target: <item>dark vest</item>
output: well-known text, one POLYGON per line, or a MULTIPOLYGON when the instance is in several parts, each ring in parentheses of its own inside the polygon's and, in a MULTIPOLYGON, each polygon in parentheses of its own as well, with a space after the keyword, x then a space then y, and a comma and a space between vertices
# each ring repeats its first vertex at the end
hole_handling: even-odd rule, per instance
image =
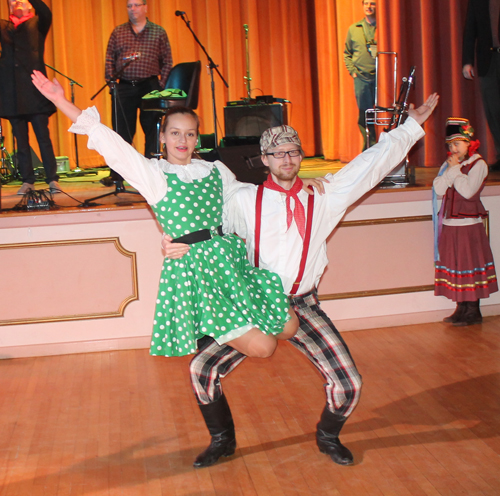
MULTIPOLYGON (((444 198, 444 218, 468 218, 487 217, 487 213, 480 199, 480 195, 485 185, 486 181, 486 177, 479 190, 469 199, 463 197, 454 187, 448 188, 448 189, 444 198)), ((468 174, 474 165, 483 158, 480 157, 460 169, 463 174, 468 174)))

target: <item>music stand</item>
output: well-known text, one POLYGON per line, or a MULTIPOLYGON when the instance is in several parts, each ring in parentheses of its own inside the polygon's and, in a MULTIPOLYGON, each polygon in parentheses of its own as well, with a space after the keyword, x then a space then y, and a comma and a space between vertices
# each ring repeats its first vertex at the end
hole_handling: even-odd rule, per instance
MULTIPOLYGON (((125 62, 121 70, 112 75, 111 80, 104 85, 96 94, 91 97, 91 100, 95 99, 104 89, 109 86, 111 90, 114 110, 114 119, 115 127, 117 127, 118 120, 117 118, 118 108, 117 81, 121 76, 126 67, 132 63, 138 57, 133 57, 125 62)), ((90 202, 99 199, 113 195, 117 196, 120 193, 125 193, 141 195, 139 192, 126 189, 122 181, 116 180, 118 181, 114 181, 115 185, 115 191, 107 193, 91 198, 85 200, 79 205, 82 207, 97 206, 95 205, 90 205, 90 202)), ((118 132, 116 128, 114 132, 118 132)))

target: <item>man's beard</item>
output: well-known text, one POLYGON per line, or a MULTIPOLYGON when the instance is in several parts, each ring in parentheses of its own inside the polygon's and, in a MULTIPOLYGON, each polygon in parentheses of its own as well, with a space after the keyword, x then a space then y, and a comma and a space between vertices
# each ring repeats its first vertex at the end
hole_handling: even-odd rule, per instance
POLYGON ((288 171, 284 171, 280 169, 276 172, 273 174, 280 180, 288 181, 294 179, 297 175, 300 168, 300 166, 294 166, 292 170, 288 171))

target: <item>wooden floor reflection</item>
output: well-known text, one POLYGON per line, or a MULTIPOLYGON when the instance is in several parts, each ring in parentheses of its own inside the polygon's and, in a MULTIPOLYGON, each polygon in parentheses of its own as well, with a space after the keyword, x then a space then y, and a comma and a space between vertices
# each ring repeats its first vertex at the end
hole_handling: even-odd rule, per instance
POLYGON ((342 440, 354 453, 355 465, 341 468, 317 451, 314 439, 315 426, 324 404, 323 381, 310 362, 289 344, 283 342, 269 360, 248 359, 222 383, 235 417, 238 447, 235 455, 210 468, 193 470, 192 460, 208 444, 208 435, 191 391, 188 376, 189 357, 175 358, 150 357, 147 350, 118 351, 0 361, 0 496, 139 495, 336 495, 340 496, 377 495, 500 495, 500 317, 487 317, 483 324, 459 329, 441 323, 343 333, 363 376, 364 386, 361 402, 342 432, 342 440))

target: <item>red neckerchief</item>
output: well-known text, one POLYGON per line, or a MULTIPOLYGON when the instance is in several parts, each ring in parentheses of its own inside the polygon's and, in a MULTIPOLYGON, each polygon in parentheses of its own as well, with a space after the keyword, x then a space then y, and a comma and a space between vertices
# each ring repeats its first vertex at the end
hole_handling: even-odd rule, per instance
MULTIPOLYGON (((305 233, 305 237, 303 240, 303 246, 301 259, 299 267, 299 271, 296 279, 289 294, 292 296, 296 294, 298 290, 304 274, 309 248, 312 229, 312 225, 314 206, 314 195, 309 195, 308 200, 308 208, 307 223, 305 233)), ((254 256, 254 266, 259 268, 260 262, 260 241, 262 217, 262 206, 264 187, 265 183, 258 186, 257 190, 256 201, 255 239, 254 256)))
POLYGON ((30 13, 20 18, 16 17, 18 16, 10 15, 9 19, 14 25, 16 29, 20 24, 21 24, 30 19, 34 17, 34 13, 30 13))
POLYGON ((296 177, 296 181, 290 190, 286 190, 276 183, 273 180, 270 174, 267 179, 263 184, 266 188, 286 194, 287 227, 287 231, 290 227, 294 216, 297 227, 302 239, 304 239, 305 233, 305 210, 297 195, 302 190, 303 184, 302 180, 298 177, 296 177), (290 198, 295 199, 295 207, 293 213, 292 212, 290 204, 290 198))

